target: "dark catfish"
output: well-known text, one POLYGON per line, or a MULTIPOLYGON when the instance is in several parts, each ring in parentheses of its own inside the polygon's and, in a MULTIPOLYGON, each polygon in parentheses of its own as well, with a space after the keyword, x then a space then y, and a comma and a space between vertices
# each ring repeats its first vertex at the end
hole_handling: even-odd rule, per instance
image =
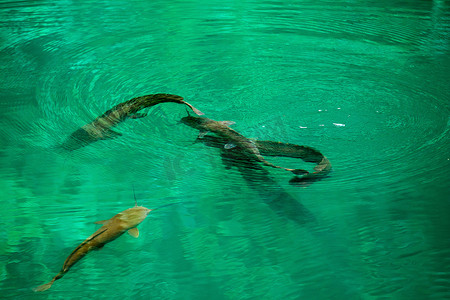
POLYGON ((59 273, 49 282, 33 289, 34 291, 39 292, 49 289, 55 281, 63 277, 70 269, 70 268, 92 250, 100 249, 106 244, 120 237, 123 233, 127 232, 132 236, 137 238, 139 236, 139 232, 136 226, 140 224, 147 216, 151 210, 142 206, 137 206, 128 209, 117 214, 110 219, 96 222, 96 223, 104 225, 95 232, 78 246, 66 259, 59 273))
POLYGON ((133 119, 145 117, 147 114, 137 113, 141 110, 161 103, 169 102, 183 104, 189 107, 198 115, 203 115, 203 113, 188 103, 183 100, 183 97, 171 94, 152 94, 144 96, 137 97, 119 104, 115 106, 91 122, 74 131, 62 144, 62 148, 72 151, 99 140, 117 137, 123 135, 110 129, 128 118, 133 118, 133 119))
POLYGON ((227 144, 223 147, 226 149, 230 149, 237 147, 251 159, 261 162, 265 165, 270 167, 283 169, 292 172, 297 175, 309 173, 307 171, 300 169, 291 169, 278 166, 266 161, 260 152, 254 141, 245 137, 243 135, 232 129, 228 125, 234 124, 234 122, 226 121, 216 121, 208 118, 200 117, 188 116, 181 119, 181 122, 200 131, 199 138, 202 138, 206 133, 211 132, 227 140, 227 144))

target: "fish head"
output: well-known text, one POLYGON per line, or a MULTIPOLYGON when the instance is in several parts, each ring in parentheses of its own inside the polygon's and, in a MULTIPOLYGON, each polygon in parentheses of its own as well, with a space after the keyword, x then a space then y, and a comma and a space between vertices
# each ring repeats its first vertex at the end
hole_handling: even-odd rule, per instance
POLYGON ((130 208, 122 212, 121 215, 120 220, 125 221, 128 227, 134 227, 141 223, 147 216, 150 212, 152 210, 142 206, 137 206, 130 208))
POLYGON ((182 123, 198 130, 207 130, 210 119, 199 117, 192 116, 188 115, 190 116, 183 117, 180 122, 182 123))

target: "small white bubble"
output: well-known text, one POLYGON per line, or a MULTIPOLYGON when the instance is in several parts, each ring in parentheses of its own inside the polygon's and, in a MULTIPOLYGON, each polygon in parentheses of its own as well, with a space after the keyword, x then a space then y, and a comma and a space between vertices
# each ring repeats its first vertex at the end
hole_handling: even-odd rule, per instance
POLYGON ((338 127, 345 127, 345 124, 338 123, 334 123, 332 124, 338 127))
POLYGON ((304 129, 308 127, 299 126, 299 128, 304 129))

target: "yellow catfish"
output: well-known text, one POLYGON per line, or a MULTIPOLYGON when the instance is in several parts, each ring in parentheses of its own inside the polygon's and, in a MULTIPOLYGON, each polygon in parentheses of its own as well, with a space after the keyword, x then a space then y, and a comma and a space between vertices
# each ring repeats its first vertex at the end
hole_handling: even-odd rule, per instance
POLYGON ((152 210, 142 206, 137 206, 138 205, 123 211, 117 214, 110 219, 96 222, 95 223, 104 225, 79 245, 66 259, 59 273, 49 282, 33 289, 36 292, 44 291, 50 288, 55 281, 61 278, 69 271, 72 266, 92 250, 96 250, 101 248, 106 244, 120 237, 123 233, 127 232, 132 236, 136 238, 139 236, 139 230, 135 227, 142 222, 152 210))

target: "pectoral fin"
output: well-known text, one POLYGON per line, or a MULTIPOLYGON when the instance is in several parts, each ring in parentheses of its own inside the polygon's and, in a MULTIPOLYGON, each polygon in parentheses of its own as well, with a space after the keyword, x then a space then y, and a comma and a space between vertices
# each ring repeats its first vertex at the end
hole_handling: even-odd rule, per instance
POLYGON ((200 139, 204 137, 209 131, 205 131, 207 130, 203 131, 203 130, 199 132, 198 138, 200 138, 200 139))
POLYGON ((134 227, 136 228, 132 228, 128 230, 128 233, 135 238, 138 238, 139 236, 139 232, 138 228, 134 227))
POLYGON ((110 129, 108 129, 103 132, 103 138, 101 139, 109 139, 116 138, 122 136, 122 134, 118 132, 114 131, 110 129))
POLYGON ((223 146, 225 147, 223 148, 227 149, 231 149, 237 146, 233 143, 231 142, 229 142, 223 146))

